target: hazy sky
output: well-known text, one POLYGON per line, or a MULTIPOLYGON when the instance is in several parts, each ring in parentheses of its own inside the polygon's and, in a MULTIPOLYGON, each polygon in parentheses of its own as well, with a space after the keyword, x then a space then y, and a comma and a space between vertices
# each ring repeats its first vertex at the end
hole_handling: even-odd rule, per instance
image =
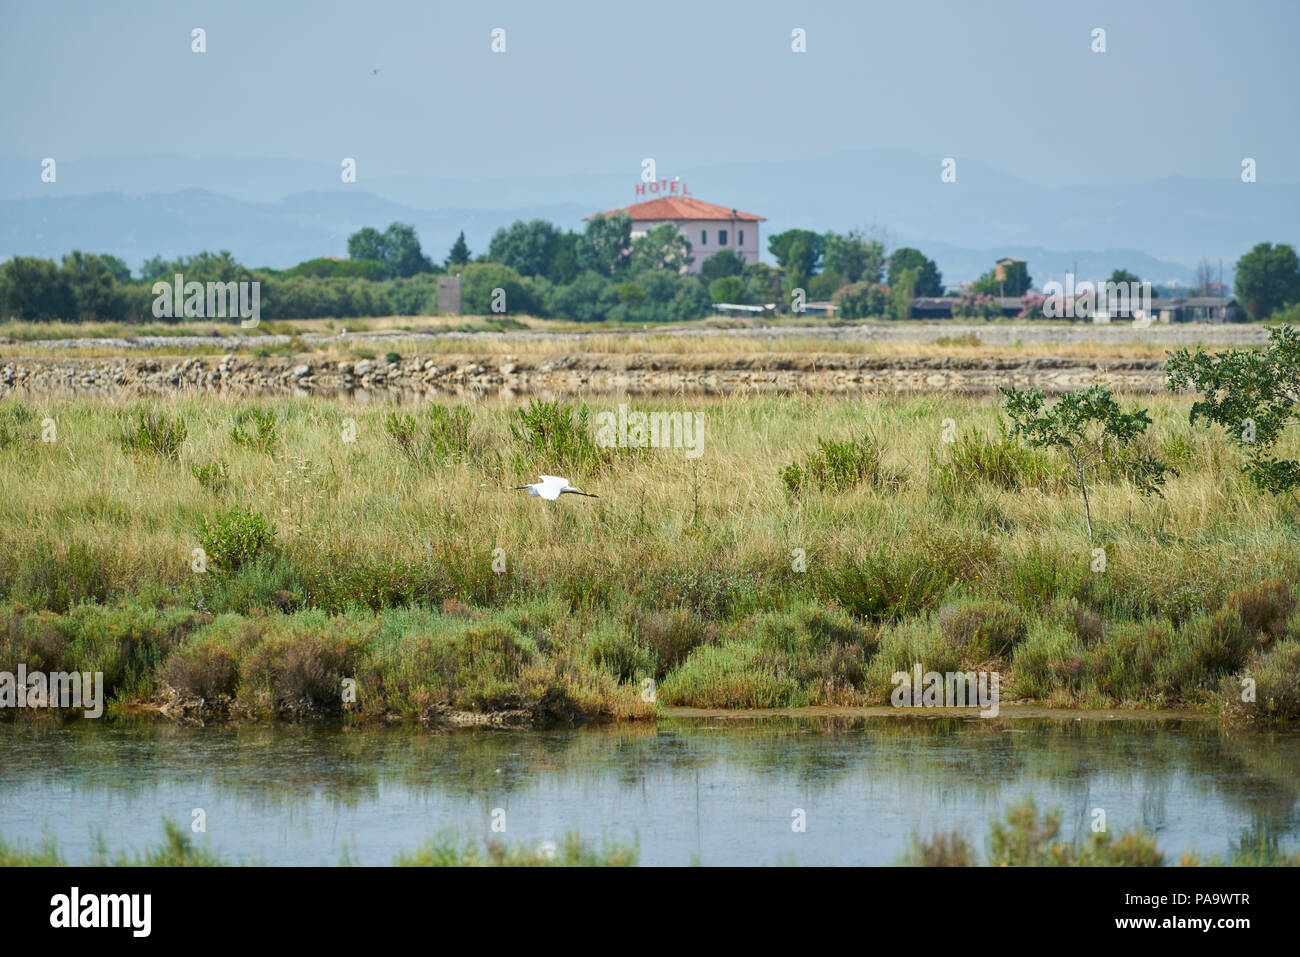
POLYGON ((136 154, 291 157, 336 163, 355 156, 369 175, 409 172, 468 178, 626 171, 633 178, 648 155, 664 170, 750 159, 789 159, 881 145, 978 160, 1043 185, 1132 183, 1172 175, 1237 178, 1243 156, 1257 159, 1260 180, 1300 182, 1300 58, 1300 0, 1267 1, 971 2, 655 2, 367 2, 0 0, 0 155, 67 159, 136 154), (191 28, 206 29, 207 53, 191 53, 191 28), (792 29, 806 29, 807 53, 791 52, 792 29), (491 30, 506 30, 506 53, 491 53, 491 30), (1095 27, 1106 29, 1106 53, 1090 51, 1095 27))

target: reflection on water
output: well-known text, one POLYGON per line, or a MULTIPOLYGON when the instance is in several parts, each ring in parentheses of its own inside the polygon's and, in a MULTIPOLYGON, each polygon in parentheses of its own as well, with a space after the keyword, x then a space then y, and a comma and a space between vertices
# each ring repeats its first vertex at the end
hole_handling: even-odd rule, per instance
POLYGON ((1024 795, 1063 812, 1065 838, 1087 835, 1092 808, 1104 808, 1112 833, 1143 826, 1174 861, 1186 848, 1227 859, 1238 843, 1274 842, 1287 851, 1299 847, 1300 732, 1237 732, 1203 721, 916 720, 892 718, 841 719, 665 720, 657 724, 547 732, 430 734, 413 728, 369 729, 305 727, 205 728, 78 722, 65 727, 0 724, 0 836, 33 844, 52 834, 68 861, 85 861, 98 833, 112 850, 140 851, 160 843, 163 816, 188 826, 193 808, 206 811, 207 841, 229 859, 271 864, 335 864, 347 850, 362 863, 383 864, 446 829, 468 838, 488 837, 493 808, 505 809, 508 841, 534 844, 576 830, 588 839, 638 840, 644 864, 893 863, 912 834, 957 830, 981 848, 991 820, 1024 795), (806 811, 807 832, 792 832, 792 811, 806 811))

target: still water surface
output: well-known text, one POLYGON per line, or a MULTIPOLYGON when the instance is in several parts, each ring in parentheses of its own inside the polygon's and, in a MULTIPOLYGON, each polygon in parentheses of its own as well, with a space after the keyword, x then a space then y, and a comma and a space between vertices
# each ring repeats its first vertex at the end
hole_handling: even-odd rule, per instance
POLYGON ((195 728, 82 721, 60 728, 20 723, 0 724, 0 838, 34 844, 51 834, 67 861, 84 862, 99 834, 112 851, 140 852, 161 842, 164 816, 188 827, 195 807, 206 811, 207 834, 197 836, 232 861, 278 864, 386 863, 444 831, 471 842, 489 838, 493 809, 504 809, 507 841, 534 845, 576 831, 589 840, 637 841, 642 864, 893 864, 913 835, 957 830, 982 850, 990 821, 1026 795, 1064 814, 1064 837, 1086 836, 1093 808, 1103 808, 1112 833, 1139 825, 1154 834, 1173 863, 1186 848, 1228 859, 1236 843, 1270 841, 1291 852, 1300 847, 1300 732, 1234 732, 1204 720, 773 718, 671 718, 652 725, 537 732, 429 733, 410 727, 360 730, 340 727, 195 728), (806 813, 806 833, 791 830, 796 808, 806 813))

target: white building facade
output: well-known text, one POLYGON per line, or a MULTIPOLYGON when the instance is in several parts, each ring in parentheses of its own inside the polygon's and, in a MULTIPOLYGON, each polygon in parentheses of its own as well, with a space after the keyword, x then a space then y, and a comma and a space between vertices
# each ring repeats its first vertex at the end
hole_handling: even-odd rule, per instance
POLYGON ((739 254, 746 264, 757 263, 759 259, 759 225, 765 217, 701 201, 684 194, 651 200, 606 213, 625 212, 632 218, 631 235, 633 240, 666 223, 674 225, 690 243, 692 262, 687 268, 688 273, 698 273, 705 260, 723 250, 730 250, 739 254))

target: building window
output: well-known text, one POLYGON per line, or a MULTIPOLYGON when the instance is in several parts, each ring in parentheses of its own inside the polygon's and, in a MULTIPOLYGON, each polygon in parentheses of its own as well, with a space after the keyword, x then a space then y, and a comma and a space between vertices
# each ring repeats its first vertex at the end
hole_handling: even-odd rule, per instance
POLYGON ((718 245, 727 245, 727 232, 724 230, 719 230, 718 237, 718 245))
POLYGON ((744 242, 744 235, 743 230, 738 230, 737 245, 743 246, 744 242))
POLYGON ((701 245, 707 245, 707 229, 701 231, 701 245))

